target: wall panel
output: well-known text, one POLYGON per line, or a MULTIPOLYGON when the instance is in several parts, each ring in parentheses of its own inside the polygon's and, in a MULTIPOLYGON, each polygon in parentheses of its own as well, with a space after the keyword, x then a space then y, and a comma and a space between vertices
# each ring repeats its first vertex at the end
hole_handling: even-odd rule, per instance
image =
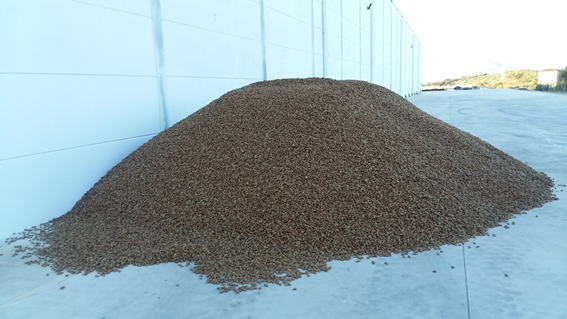
POLYGON ((311 77, 313 72, 312 63, 312 56, 311 52, 292 49, 275 45, 267 44, 266 48, 267 74, 268 80, 272 79, 285 78, 311 77))
POLYGON ((6 159, 112 141, 153 134, 159 132, 156 84, 156 79, 152 77, 88 76, 80 76, 33 74, 5 74, 0 76, 0 134, 1 141, 0 159, 6 159))
POLYGON ((30 1, 6 0, 0 2, 0 72, 32 74, 42 73, 55 74, 155 75, 151 19, 148 4, 144 5, 147 16, 140 15, 72 1, 30 1))
POLYGON ((245 78, 262 80, 262 64, 257 62, 261 59, 260 41, 234 36, 229 34, 206 30, 200 28, 172 22, 164 21, 163 26, 163 31, 165 51, 166 75, 220 78, 245 78), (187 45, 189 40, 191 44, 187 45))

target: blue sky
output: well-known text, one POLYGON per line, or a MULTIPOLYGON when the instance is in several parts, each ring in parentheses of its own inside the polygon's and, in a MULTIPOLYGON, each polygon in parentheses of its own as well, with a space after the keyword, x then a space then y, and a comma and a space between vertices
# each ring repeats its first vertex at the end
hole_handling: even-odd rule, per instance
POLYGON ((474 1, 454 0, 395 0, 393 1, 423 44, 422 58, 423 82, 439 80, 484 72, 493 73, 498 72, 505 68, 528 69, 564 68, 567 64, 567 19, 564 13, 567 12, 567 0, 478 0, 474 1))

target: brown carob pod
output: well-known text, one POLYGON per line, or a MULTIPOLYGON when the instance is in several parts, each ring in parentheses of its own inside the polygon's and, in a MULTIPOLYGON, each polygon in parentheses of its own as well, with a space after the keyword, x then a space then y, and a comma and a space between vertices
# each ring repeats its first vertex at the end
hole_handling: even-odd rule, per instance
POLYGON ((193 272, 205 275, 207 283, 222 284, 221 292, 255 289, 259 283, 287 284, 305 274, 328 270, 327 261, 362 256, 387 256, 393 253, 419 252, 443 245, 465 242, 519 213, 551 201, 552 180, 483 141, 423 112, 391 90, 365 82, 312 78, 264 81, 231 91, 148 141, 113 168, 84 195, 68 213, 43 225, 35 237, 48 245, 35 249, 56 271, 109 273, 131 264, 141 266, 167 262, 194 263, 193 272))

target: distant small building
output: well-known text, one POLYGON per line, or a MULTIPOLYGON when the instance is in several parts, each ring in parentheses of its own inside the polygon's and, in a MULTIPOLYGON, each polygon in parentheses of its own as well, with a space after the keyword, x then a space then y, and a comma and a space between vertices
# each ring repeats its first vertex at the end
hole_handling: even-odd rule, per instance
POLYGON ((538 71, 538 83, 541 84, 549 84, 556 85, 558 81, 560 72, 558 69, 546 69, 544 70, 538 71))

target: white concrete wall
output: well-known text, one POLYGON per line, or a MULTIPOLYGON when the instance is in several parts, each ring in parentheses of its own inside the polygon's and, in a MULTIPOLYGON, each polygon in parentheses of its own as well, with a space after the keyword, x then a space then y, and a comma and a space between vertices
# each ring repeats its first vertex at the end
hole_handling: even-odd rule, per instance
POLYGON ((261 80, 296 77, 327 77, 339 79, 360 79, 386 86, 404 97, 419 93, 421 86, 421 44, 390 0, 216 0, 1 0, 0 5, 0 238, 66 213, 97 180, 133 150, 156 134, 192 113, 227 91, 261 80))

